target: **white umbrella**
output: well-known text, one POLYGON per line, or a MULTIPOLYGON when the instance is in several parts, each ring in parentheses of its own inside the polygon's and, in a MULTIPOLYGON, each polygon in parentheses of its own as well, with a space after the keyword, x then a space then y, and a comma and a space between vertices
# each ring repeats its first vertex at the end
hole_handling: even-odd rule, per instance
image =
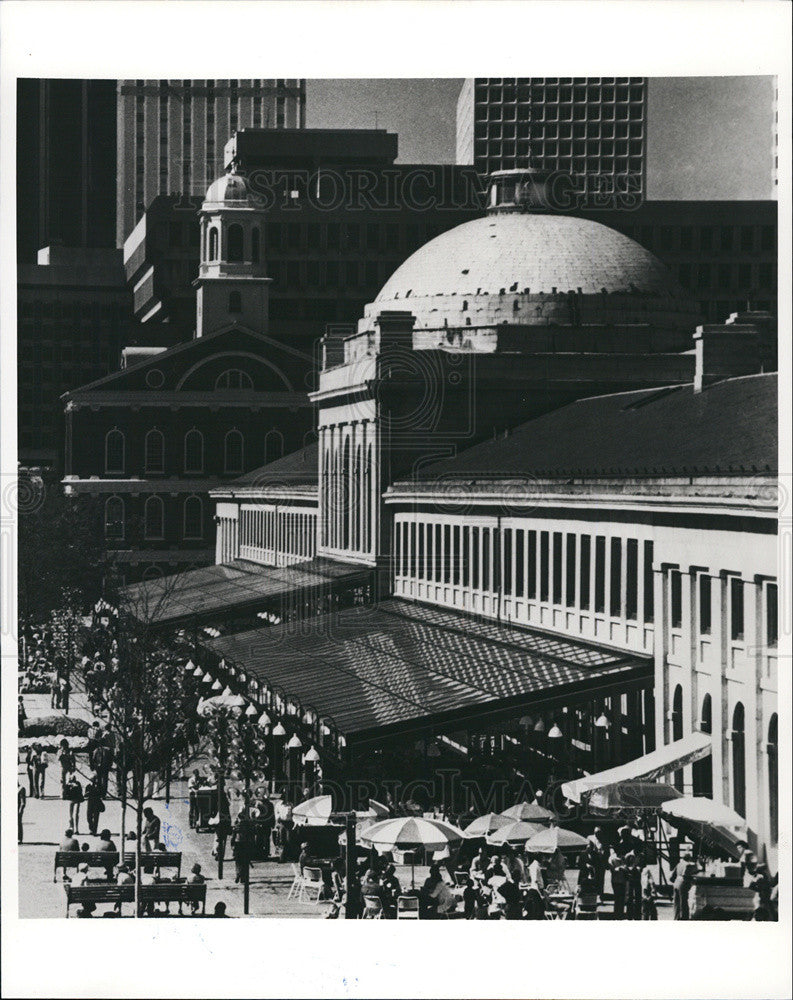
MULTIPOLYGON (((440 850, 463 839, 463 831, 441 820, 419 817, 394 817, 374 824, 362 832, 360 836, 361 841, 368 843, 382 851, 394 849, 409 850, 419 848, 427 850, 440 850)), ((412 863, 412 883, 414 886, 414 863, 412 863)))
POLYGON ((503 811, 500 815, 513 820, 520 820, 535 823, 546 823, 550 820, 555 818, 555 814, 551 811, 541 806, 535 802, 520 802, 503 811))
POLYGON ((388 807, 375 800, 370 798, 368 808, 364 810, 355 810, 356 820, 367 819, 383 819, 389 817, 390 813, 388 807))
POLYGON ((463 835, 465 839, 475 839, 487 837, 494 833, 500 828, 511 824, 513 821, 506 817, 489 811, 488 813, 475 819, 463 831, 463 835))
POLYGON ((662 815, 675 825, 690 826, 703 839, 723 849, 736 858, 739 854, 737 843, 747 839, 747 823, 745 818, 727 806, 705 797, 684 796, 665 802, 660 809, 662 815))
POLYGON ((297 822, 303 822, 313 825, 319 825, 327 823, 332 811, 332 795, 323 795, 313 797, 301 803, 293 809, 293 819, 297 822))
POLYGON ((501 827, 487 837, 486 841, 488 845, 500 847, 509 844, 524 843, 544 829, 541 824, 533 823, 523 820, 508 821, 507 825, 501 827))
POLYGON ((585 848, 587 843, 586 839, 575 832, 558 827, 550 827, 537 833, 526 842, 525 848, 527 852, 541 854, 554 854, 556 850, 579 850, 585 848))
POLYGON ((210 713, 218 709, 238 710, 244 708, 246 702, 244 698, 238 695, 231 695, 227 696, 222 694, 207 699, 201 700, 197 708, 197 713, 202 716, 210 713))

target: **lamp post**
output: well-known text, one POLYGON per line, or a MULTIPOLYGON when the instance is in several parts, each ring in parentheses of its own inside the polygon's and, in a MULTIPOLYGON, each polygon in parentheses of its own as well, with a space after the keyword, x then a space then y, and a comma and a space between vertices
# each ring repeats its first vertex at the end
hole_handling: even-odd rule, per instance
POLYGON ((285 728, 279 720, 273 728, 271 735, 273 743, 273 785, 272 792, 276 792, 278 783, 281 781, 283 764, 283 741, 287 734, 285 728))

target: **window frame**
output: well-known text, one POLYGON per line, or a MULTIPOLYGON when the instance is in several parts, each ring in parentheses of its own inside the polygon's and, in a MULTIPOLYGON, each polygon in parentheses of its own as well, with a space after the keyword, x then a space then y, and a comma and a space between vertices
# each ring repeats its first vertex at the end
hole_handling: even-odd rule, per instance
POLYGON ((151 494, 146 500, 144 504, 144 540, 151 541, 163 541, 165 537, 165 504, 163 498, 156 494, 151 494), (155 500, 159 506, 160 514, 160 534, 155 534, 150 531, 149 510, 155 500))

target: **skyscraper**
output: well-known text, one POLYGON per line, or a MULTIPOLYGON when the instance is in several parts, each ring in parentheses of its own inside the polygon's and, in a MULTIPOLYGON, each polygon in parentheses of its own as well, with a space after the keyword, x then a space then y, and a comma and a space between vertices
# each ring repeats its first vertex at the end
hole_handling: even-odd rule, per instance
POLYGON ((108 248, 114 246, 116 163, 115 81, 101 80, 21 79, 17 83, 17 211, 18 257, 20 263, 33 264, 40 249, 52 245, 88 248, 108 248))
POLYGON ((457 163, 472 164, 481 176, 499 170, 531 168, 570 176, 579 205, 608 207, 617 197, 628 195, 641 200, 645 193, 646 112, 647 82, 642 78, 481 78, 465 80, 457 104, 457 163))
POLYGON ((179 194, 201 198, 209 185, 222 168, 224 146, 234 132, 242 127, 301 128, 305 126, 305 81, 294 79, 272 80, 119 80, 117 92, 118 125, 117 244, 120 248, 149 204, 158 195, 179 194))

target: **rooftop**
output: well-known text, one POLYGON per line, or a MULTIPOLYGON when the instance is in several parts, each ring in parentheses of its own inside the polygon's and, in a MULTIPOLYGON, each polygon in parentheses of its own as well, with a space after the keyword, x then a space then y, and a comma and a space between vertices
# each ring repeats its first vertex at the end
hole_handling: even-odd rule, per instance
POLYGON ((700 394, 689 384, 582 399, 515 428, 506 436, 480 443, 454 456, 423 468, 421 481, 495 479, 526 475, 554 479, 582 476, 631 477, 774 474, 778 471, 777 374, 773 373, 724 380, 705 387, 700 394))

